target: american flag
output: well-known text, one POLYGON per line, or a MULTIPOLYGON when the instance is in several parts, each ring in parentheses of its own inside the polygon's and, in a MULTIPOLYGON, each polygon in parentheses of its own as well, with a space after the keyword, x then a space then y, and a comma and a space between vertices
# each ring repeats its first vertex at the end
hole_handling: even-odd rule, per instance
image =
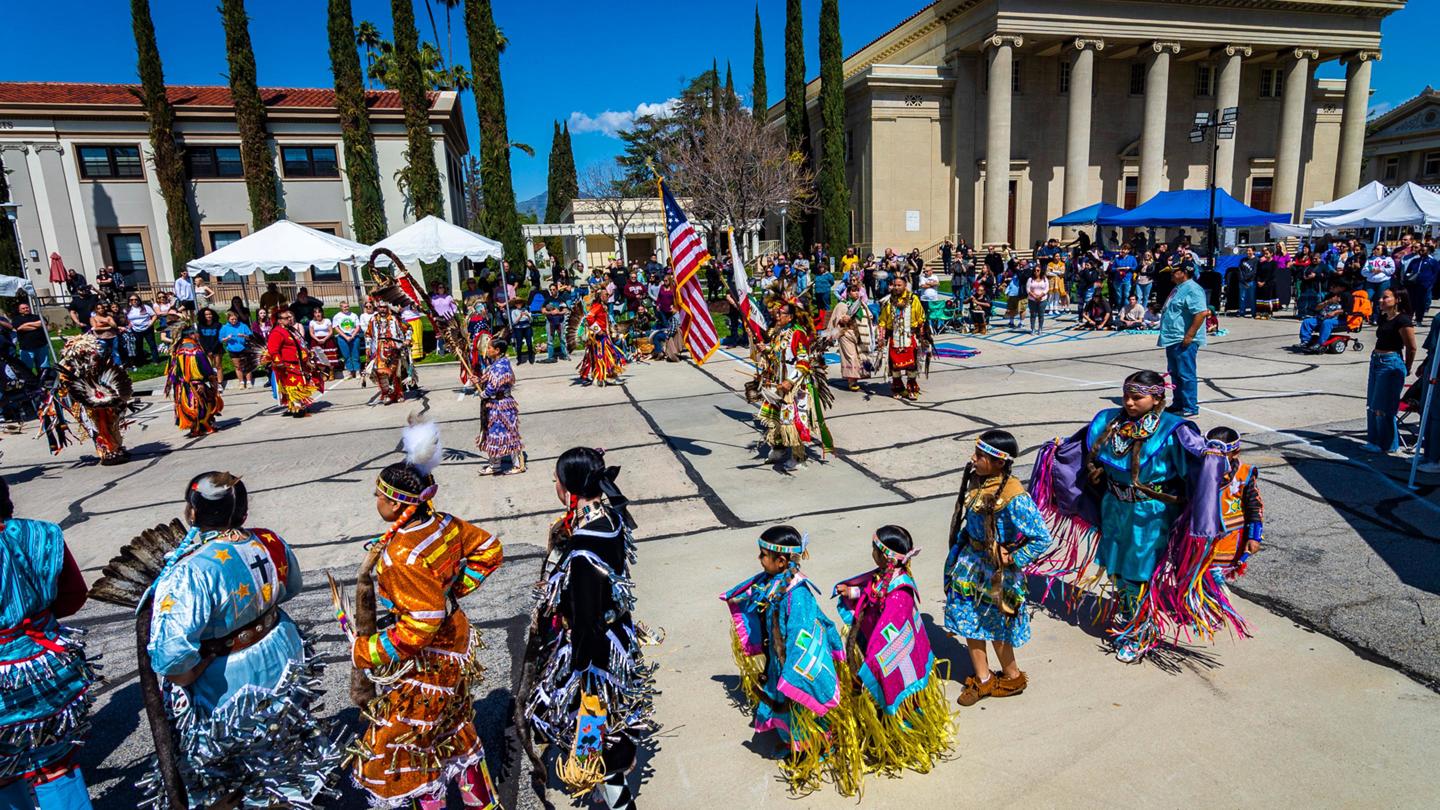
POLYGON ((676 296, 682 311, 681 326, 687 346, 697 365, 703 364, 718 349, 719 339, 701 285, 699 273, 710 261, 710 256, 701 237, 691 224, 662 179, 659 183, 666 218, 672 267, 676 278, 676 296))

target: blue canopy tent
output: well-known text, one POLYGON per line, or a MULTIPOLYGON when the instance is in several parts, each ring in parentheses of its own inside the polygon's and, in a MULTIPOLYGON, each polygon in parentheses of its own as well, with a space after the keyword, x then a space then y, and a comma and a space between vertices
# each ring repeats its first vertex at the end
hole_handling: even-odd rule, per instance
POLYGON ((1049 222, 1049 226, 1074 226, 1095 224, 1100 218, 1126 213, 1126 209, 1110 204, 1101 202, 1065 214, 1049 222))
MULTIPOLYGON (((1124 227, 1207 227, 1209 220, 1209 192, 1204 189, 1159 192, 1146 202, 1127 212, 1099 217, 1098 224, 1124 227)), ((1215 189, 1215 219, 1218 227, 1223 228, 1260 226, 1289 220, 1289 215, 1267 212, 1252 208, 1235 199, 1223 189, 1215 189)))

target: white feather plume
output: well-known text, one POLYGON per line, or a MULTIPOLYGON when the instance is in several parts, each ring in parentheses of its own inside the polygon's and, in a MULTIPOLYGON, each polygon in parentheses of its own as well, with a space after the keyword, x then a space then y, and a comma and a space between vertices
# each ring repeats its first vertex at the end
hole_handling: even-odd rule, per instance
POLYGON ((402 430, 402 444, 407 462, 425 475, 429 475, 441 462, 443 449, 438 425, 432 421, 421 419, 418 414, 411 414, 407 427, 402 430))

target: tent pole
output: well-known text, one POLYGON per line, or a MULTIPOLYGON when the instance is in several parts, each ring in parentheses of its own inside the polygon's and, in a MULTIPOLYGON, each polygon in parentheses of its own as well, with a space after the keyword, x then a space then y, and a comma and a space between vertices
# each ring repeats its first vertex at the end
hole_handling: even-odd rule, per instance
MULTIPOLYGON (((1431 344, 1428 360, 1428 372, 1424 378, 1426 389, 1417 436, 1417 440, 1409 471, 1408 488, 1412 491, 1416 489, 1416 480, 1423 444, 1426 439, 1426 427, 1431 408, 1435 407, 1434 398, 1435 381, 1440 369, 1440 342, 1426 341, 1431 344)), ((1440 436, 1429 436, 1431 442, 1440 441, 1440 436)), ((1436 333, 1437 327, 1432 322, 1432 333, 1436 333)))

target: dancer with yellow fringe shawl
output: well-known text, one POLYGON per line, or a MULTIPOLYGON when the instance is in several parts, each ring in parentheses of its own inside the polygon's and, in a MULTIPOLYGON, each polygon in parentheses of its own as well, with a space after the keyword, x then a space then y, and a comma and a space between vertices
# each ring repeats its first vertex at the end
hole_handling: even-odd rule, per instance
POLYGON ((853 699, 847 693, 854 677, 847 664, 845 647, 834 624, 820 611, 817 588, 799 571, 809 541, 790 525, 776 525, 762 532, 758 541, 762 571, 721 595, 731 613, 733 650, 741 675, 741 688, 754 713, 753 728, 758 734, 775 729, 789 752, 780 768, 794 794, 813 792, 828 778, 843 795, 856 795, 861 791, 864 768, 853 713, 853 699))
POLYGON ((164 393, 172 397, 176 423, 179 428, 187 431, 187 437, 197 437, 216 432, 215 421, 224 406, 220 393, 220 377, 200 343, 198 333, 193 325, 186 323, 181 326, 178 339, 173 345, 167 370, 164 393))
POLYGON ((918 588, 909 570, 910 561, 919 553, 907 529, 888 524, 876 530, 871 551, 877 568, 836 584, 833 595, 838 599, 841 618, 849 627, 846 646, 848 663, 863 688, 856 691, 853 703, 860 744, 867 770, 898 776, 905 768, 926 774, 951 746, 954 732, 944 690, 919 610, 918 588))
POLYGON ((464 807, 491 809, 499 806, 474 721, 471 691, 482 680, 477 654, 480 641, 458 600, 476 590, 503 561, 502 547, 495 536, 432 506, 438 486, 432 474, 443 453, 438 429, 433 422, 415 422, 414 417, 402 436, 406 459, 383 468, 375 484, 375 506, 381 518, 391 523, 389 530, 371 545, 365 567, 373 567, 377 613, 376 632, 352 631, 352 665, 376 685, 378 693, 361 711, 371 724, 352 751, 355 784, 366 791, 372 807, 444 810, 448 783, 456 780, 464 807))

